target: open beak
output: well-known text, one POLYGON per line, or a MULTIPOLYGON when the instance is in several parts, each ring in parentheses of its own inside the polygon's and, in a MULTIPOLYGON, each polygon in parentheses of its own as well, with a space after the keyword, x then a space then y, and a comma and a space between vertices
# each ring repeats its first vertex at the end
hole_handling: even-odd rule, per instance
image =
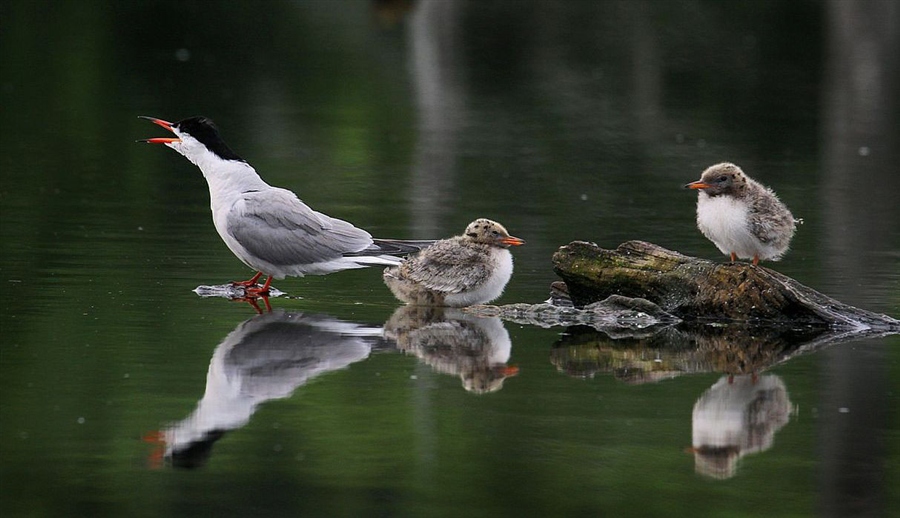
POLYGON ((687 184, 683 186, 684 188, 691 189, 705 189, 713 186, 711 186, 711 185, 698 180, 687 184))
MULTIPOLYGON (((169 138, 154 138, 138 140, 137 142, 156 144, 167 144, 175 142, 180 142, 179 138, 167 137, 169 138)), ((140 118, 148 120, 174 133, 171 123, 164 120, 145 116, 138 116, 140 118)))
POLYGON ((501 243, 508 246, 517 246, 524 245, 525 241, 519 238, 512 236, 508 236, 501 239, 500 240, 501 243))

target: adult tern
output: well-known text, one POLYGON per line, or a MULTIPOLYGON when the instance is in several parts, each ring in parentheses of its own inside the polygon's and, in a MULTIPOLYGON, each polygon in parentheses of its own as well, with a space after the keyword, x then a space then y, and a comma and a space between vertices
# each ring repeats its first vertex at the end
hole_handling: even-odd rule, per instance
POLYGON ((213 222, 218 233, 230 250, 245 264, 257 272, 251 279, 233 283, 245 287, 248 295, 267 295, 273 277, 280 280, 287 276, 323 275, 342 270, 377 265, 398 265, 403 255, 417 251, 434 241, 412 240, 375 239, 367 232, 347 222, 313 210, 289 190, 271 186, 262 179, 251 165, 228 147, 222 139, 215 124, 206 117, 192 117, 173 123, 161 119, 142 117, 172 132, 175 137, 151 138, 138 141, 154 144, 163 144, 177 152, 199 167, 208 184, 213 222), (261 288, 255 283, 263 274, 268 277, 261 288))

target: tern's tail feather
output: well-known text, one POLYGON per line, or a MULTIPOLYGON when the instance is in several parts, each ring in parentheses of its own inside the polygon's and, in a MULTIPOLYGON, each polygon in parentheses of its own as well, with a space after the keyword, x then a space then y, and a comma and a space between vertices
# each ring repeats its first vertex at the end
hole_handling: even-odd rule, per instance
POLYGON ((358 252, 343 254, 348 257, 359 256, 403 255, 417 252, 436 242, 433 240, 405 240, 383 239, 374 239, 372 245, 358 252))

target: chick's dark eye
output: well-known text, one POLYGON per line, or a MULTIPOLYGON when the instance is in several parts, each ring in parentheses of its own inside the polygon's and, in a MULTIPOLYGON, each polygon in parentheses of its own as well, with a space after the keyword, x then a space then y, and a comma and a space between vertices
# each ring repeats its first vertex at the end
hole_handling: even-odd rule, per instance
POLYGON ((724 176, 720 176, 717 180, 719 182, 724 182, 728 180, 727 176, 723 175, 724 176))
POLYGON ((493 231, 492 230, 492 235, 497 236, 501 235, 500 234, 499 231, 495 231, 497 230, 493 231))

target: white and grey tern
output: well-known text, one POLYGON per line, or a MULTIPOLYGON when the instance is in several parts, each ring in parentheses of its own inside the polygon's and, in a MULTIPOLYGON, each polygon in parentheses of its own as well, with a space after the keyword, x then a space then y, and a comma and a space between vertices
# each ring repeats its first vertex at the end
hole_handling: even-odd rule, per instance
POLYGON ((251 279, 233 283, 245 287, 248 295, 267 295, 272 279, 282 279, 287 276, 323 275, 343 270, 378 265, 399 265, 404 255, 420 250, 434 241, 423 240, 375 239, 368 232, 345 221, 317 212, 303 202, 291 191, 269 185, 258 175, 254 168, 226 145, 213 122, 206 117, 192 117, 173 123, 150 117, 142 117, 172 132, 174 137, 144 139, 139 141, 154 144, 163 144, 177 152, 199 167, 208 184, 213 222, 218 233, 229 249, 245 264, 257 272, 251 279), (256 284, 262 275, 268 276, 262 287, 256 284))

